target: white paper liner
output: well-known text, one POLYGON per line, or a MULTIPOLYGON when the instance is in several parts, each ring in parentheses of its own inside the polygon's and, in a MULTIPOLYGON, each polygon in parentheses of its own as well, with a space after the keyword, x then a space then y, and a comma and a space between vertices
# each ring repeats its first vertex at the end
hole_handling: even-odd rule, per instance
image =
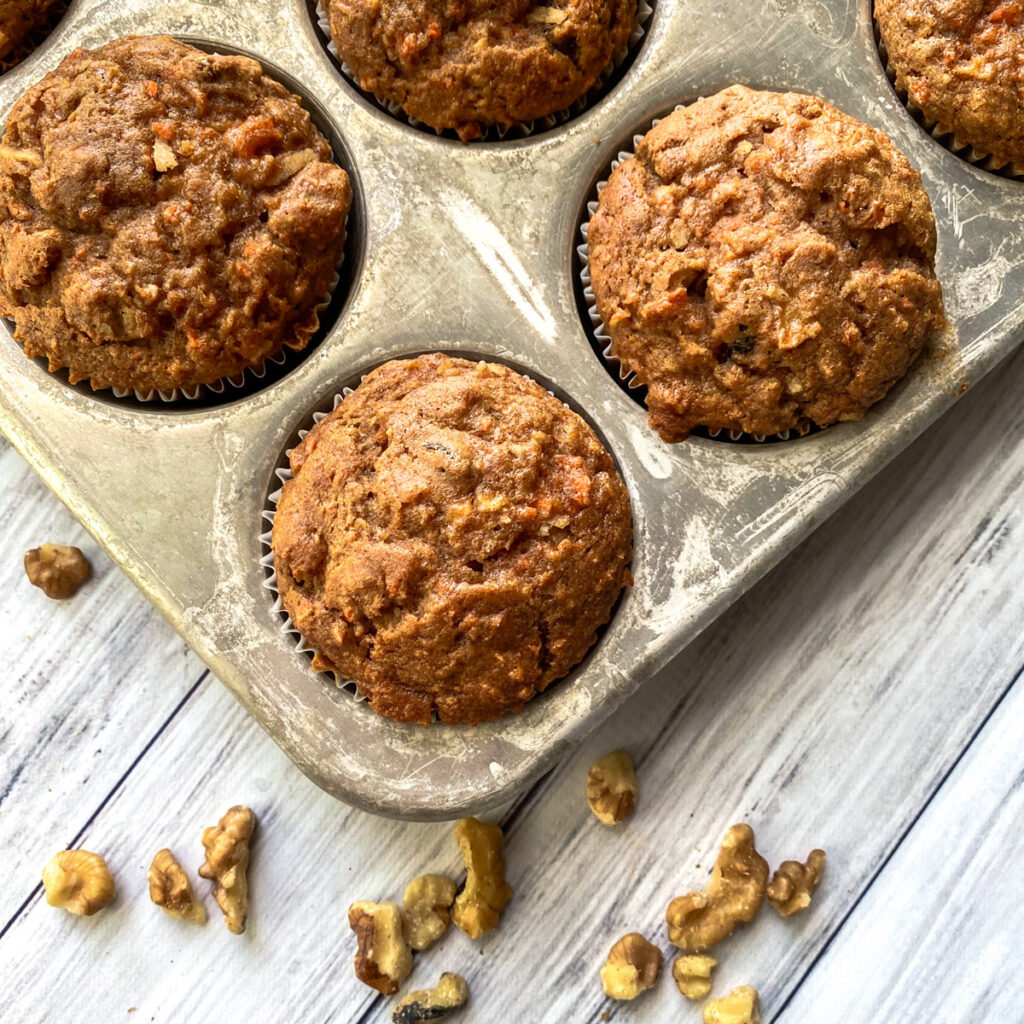
MULTIPOLYGON (((600 97, 608 82, 625 62, 637 52, 653 13, 653 8, 648 0, 638 0, 636 24, 627 44, 611 61, 588 91, 567 108, 529 122, 518 122, 514 124, 485 126, 482 136, 470 142, 482 142, 527 137, 537 132, 546 131, 566 123, 581 113, 600 97)), ((407 114, 399 103, 369 93, 360 86, 356 75, 339 54, 331 33, 329 19, 321 0, 317 0, 315 10, 317 25, 325 41, 327 50, 347 80, 364 95, 370 95, 379 107, 398 120, 414 128, 447 137, 456 135, 452 130, 436 129, 407 114)))
MULTIPOLYGON (((264 552, 258 563, 268 572, 262 585, 274 598, 272 608, 280 624, 279 628, 300 655, 312 657, 318 651, 305 638, 294 624, 283 604, 277 585, 277 577, 273 550, 271 545, 273 524, 276 514, 276 508, 285 483, 292 478, 290 459, 293 447, 283 452, 282 463, 275 468, 274 474, 282 485, 267 496, 267 503, 260 516, 270 524, 270 528, 260 534, 259 540, 264 552)), ((354 681, 344 679, 336 672, 323 672, 333 676, 336 685, 356 702, 363 702, 367 699, 362 695, 354 681)), ((333 412, 353 390, 347 387, 333 397, 333 412)), ((323 420, 330 413, 323 411, 315 411, 312 416, 314 426, 323 420)), ((312 427, 301 429, 298 433, 299 442, 305 439, 312 427)))
POLYGON ((1024 169, 1010 161, 1000 165, 992 155, 957 139, 954 131, 944 129, 918 106, 906 91, 897 86, 897 73, 890 63, 887 49, 882 39, 878 22, 874 21, 874 36, 876 45, 885 73, 901 103, 928 134, 946 149, 961 159, 991 174, 1014 181, 1024 181, 1024 169))

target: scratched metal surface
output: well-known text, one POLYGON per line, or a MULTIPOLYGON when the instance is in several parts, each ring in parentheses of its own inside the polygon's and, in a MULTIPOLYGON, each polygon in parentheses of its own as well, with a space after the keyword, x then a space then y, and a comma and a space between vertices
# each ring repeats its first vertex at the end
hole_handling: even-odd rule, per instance
POLYGON ((451 817, 503 801, 554 762, 937 416, 1018 342, 1024 317, 1024 185, 981 172, 940 147, 903 110, 884 76, 873 45, 868 0, 773 0, 752 19, 748 3, 659 2, 641 53, 613 93, 565 127, 521 141, 465 146, 401 126, 357 95, 320 47, 304 0, 181 0, 78 0, 46 46, 0 82, 0 103, 5 115, 18 95, 76 45, 94 46, 132 31, 161 32, 249 53, 285 70, 328 115, 347 152, 365 229, 348 300, 324 341, 292 373, 256 394, 212 408, 150 410, 108 402, 71 388, 23 355, 4 325, 0 348, 0 428, 311 780, 343 800, 379 813, 422 819, 451 817), (516 715, 475 729, 403 726, 378 717, 315 675, 278 626, 259 568, 261 513, 279 455, 311 413, 361 372, 388 358, 439 348, 511 361, 583 407, 614 452, 632 494, 636 529, 635 584, 585 665, 516 715), (697 439, 667 447, 648 431, 644 413, 617 385, 590 349, 575 302, 572 277, 578 215, 592 183, 632 135, 670 107, 733 82, 816 93, 889 133, 923 174, 939 227, 938 271, 954 333, 860 423, 841 425, 809 438, 754 447, 697 439))

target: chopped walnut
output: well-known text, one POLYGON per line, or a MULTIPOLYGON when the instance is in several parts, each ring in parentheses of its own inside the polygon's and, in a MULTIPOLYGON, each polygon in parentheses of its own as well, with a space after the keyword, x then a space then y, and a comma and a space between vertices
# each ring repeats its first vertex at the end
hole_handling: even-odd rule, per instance
POLYGON ((12 173, 25 174, 42 166, 43 160, 41 153, 34 150, 17 148, 6 146, 0 146, 0 167, 13 164, 12 173))
POLYGON ((111 903, 115 897, 114 881, 102 855, 84 850, 66 850, 55 854, 43 870, 42 877, 48 905, 64 909, 75 915, 90 916, 111 903))
POLYGON ((759 997, 756 988, 749 986, 739 986, 721 999, 711 1001, 706 1004, 703 1011, 704 1024, 760 1024, 759 997))
POLYGON ((764 899, 768 872, 767 862, 755 850, 753 830, 747 824, 738 824, 729 829, 725 836, 708 885, 704 892, 691 892, 671 900, 666 915, 670 940, 681 950, 699 952, 707 949, 729 936, 738 922, 748 922, 755 916, 764 899))
POLYGON ((174 918, 199 923, 205 923, 207 916, 204 906, 195 896, 187 874, 170 850, 165 848, 159 851, 154 857, 148 873, 150 897, 153 902, 174 918))
POLYGON ((91 575, 91 567, 81 550, 76 547, 45 543, 39 547, 26 552, 24 558, 25 571, 31 583, 41 589, 49 598, 57 600, 71 597, 91 575))
POLYGON ((430 947, 444 935, 450 923, 450 909, 455 899, 456 883, 445 876, 434 874, 424 874, 412 880, 406 888, 402 902, 405 937, 412 950, 421 951, 430 947))
POLYGON ((712 985, 711 979, 712 969, 718 964, 714 958, 705 954, 692 954, 678 956, 673 964, 672 973, 680 992, 688 999, 693 1000, 703 999, 710 993, 712 985))
POLYGON ((605 963, 601 968, 600 975, 603 989, 606 995, 617 1000, 629 1000, 654 987, 659 977, 663 961, 662 951, 649 942, 642 934, 635 932, 623 936, 612 946, 605 963))
POLYGON ((204 829, 202 841, 207 857, 198 871, 200 876, 215 881, 214 896, 224 914, 226 926, 234 935, 244 932, 249 907, 247 873, 250 851, 250 841, 256 822, 255 816, 250 808, 243 806, 234 806, 226 812, 217 825, 204 829))
POLYGON ((360 981, 384 994, 395 994, 412 968, 412 955, 403 935, 402 916, 397 904, 391 901, 383 902, 359 901, 350 906, 348 916, 349 924, 357 939, 357 951, 354 963, 355 973, 360 981))
POLYGON ((597 759, 590 767, 587 778, 587 797, 590 808, 596 817, 607 826, 616 826, 633 813, 638 789, 638 782, 629 753, 620 750, 605 755, 597 759))
POLYGON ((567 16, 567 12, 559 8, 544 6, 537 6, 528 12, 526 18, 527 24, 532 25, 557 26, 566 20, 567 16))
POLYGON ((785 861, 776 869, 767 888, 767 895, 770 902, 783 917, 789 917, 806 908, 811 903, 811 895, 815 890, 825 866, 826 856, 823 850, 815 849, 808 854, 806 863, 802 864, 797 861, 785 861))
POLYGON ((503 833, 497 825, 487 824, 470 817, 456 823, 455 834, 467 868, 466 884, 455 902, 452 916, 457 926, 471 938, 478 938, 490 931, 498 924, 500 912, 512 898, 512 890, 504 878, 504 863, 501 853, 503 833))
POLYGON ((267 181, 268 186, 273 187, 278 185, 294 176, 305 166, 316 159, 316 154, 313 149, 307 148, 299 151, 292 151, 274 158, 274 167, 267 181))
POLYGON ((417 990, 410 993, 399 1002, 392 1013, 392 1021, 396 1024, 423 1024, 446 1019, 451 1013, 465 1005, 469 997, 469 988, 464 978, 457 974, 447 972, 442 974, 436 988, 429 990, 417 990))
POLYGON ((156 171, 162 173, 177 167, 178 161, 171 146, 163 139, 157 138, 153 145, 153 154, 154 164, 156 171))

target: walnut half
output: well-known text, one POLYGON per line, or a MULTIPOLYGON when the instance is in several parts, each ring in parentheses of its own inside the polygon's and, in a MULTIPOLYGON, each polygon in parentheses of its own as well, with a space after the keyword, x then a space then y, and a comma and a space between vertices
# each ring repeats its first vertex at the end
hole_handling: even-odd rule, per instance
POLYGON ((402 915, 396 903, 389 901, 384 902, 358 901, 350 906, 348 916, 349 924, 357 939, 357 951, 354 963, 355 974, 360 981, 384 994, 394 994, 411 971, 412 955, 403 935, 402 915))
POLYGON ((737 923, 750 921, 761 907, 764 898, 768 873, 768 863, 756 852, 754 832, 747 824, 736 824, 727 831, 713 869, 710 881, 704 892, 691 892, 672 900, 666 912, 670 940, 682 950, 698 952, 708 949, 730 935, 737 923))
POLYGON ((691 954, 678 956, 673 964, 672 975, 682 995, 691 1000, 703 999, 710 993, 712 985, 711 976, 713 968, 717 965, 717 961, 711 956, 704 954, 691 954))
POLYGON ((24 567, 30 582, 41 589, 50 598, 56 600, 70 598, 91 576, 91 567, 81 550, 77 547, 44 543, 39 547, 27 551, 24 556, 24 567))
POLYGON ((204 829, 202 841, 207 857, 197 872, 201 877, 215 881, 214 896, 224 915, 227 928, 236 935, 244 932, 249 907, 247 873, 250 854, 250 841, 256 822, 255 814, 246 806, 236 805, 228 810, 217 825, 204 829))
POLYGON ((711 1001, 705 1005, 703 1012, 704 1024, 760 1024, 759 999, 757 990, 752 986, 739 986, 721 999, 711 1001))
POLYGON ((148 872, 150 900, 174 918, 202 924, 207 920, 206 910, 202 903, 196 899, 187 874, 170 850, 165 848, 161 850, 155 855, 148 872))
POLYGON ((424 874, 413 879, 408 885, 403 896, 402 907, 405 937, 411 948, 417 951, 426 950, 444 935, 450 923, 450 909, 455 899, 456 891, 455 882, 445 876, 434 874, 424 874))
POLYGON ((654 987, 660 975, 663 959, 661 950, 648 941, 642 934, 635 932, 623 936, 611 947, 607 959, 600 972, 602 987, 606 995, 617 1000, 629 1000, 654 987))
POLYGON ((810 852, 804 865, 797 861, 785 861, 776 869, 767 888, 768 899, 779 913, 784 917, 789 917, 806 908, 811 903, 811 896, 819 881, 825 865, 826 856, 823 850, 815 849, 810 852))
POLYGON ((111 903, 115 896, 114 881, 103 857, 95 853, 79 849, 61 851, 54 855, 43 870, 42 877, 48 904, 63 909, 75 915, 90 916, 111 903))
POLYGON ((469 997, 469 988, 464 978, 458 974, 445 972, 434 989, 413 991, 403 998, 397 1005, 392 1013, 392 1021, 396 1024, 424 1024, 445 1019, 453 1012, 465 1005, 469 997))
POLYGON ((608 826, 618 825, 634 811, 638 787, 638 782, 630 755, 620 749, 600 757, 590 767, 587 778, 587 797, 590 808, 599 821, 608 826))
POLYGON ((504 878, 504 862, 501 852, 503 833, 497 825, 484 823, 472 817, 457 821, 455 835, 467 868, 467 877, 465 885, 455 902, 452 916, 457 926, 471 938, 478 938, 490 931, 498 924, 500 913, 512 898, 512 890, 504 878))

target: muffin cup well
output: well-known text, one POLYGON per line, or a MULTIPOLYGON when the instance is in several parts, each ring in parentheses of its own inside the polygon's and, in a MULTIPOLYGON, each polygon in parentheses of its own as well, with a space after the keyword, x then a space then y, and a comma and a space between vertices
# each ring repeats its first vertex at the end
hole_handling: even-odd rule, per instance
MULTIPOLYGON (((491 142, 528 137, 564 125, 582 113, 610 90, 626 67, 639 51, 654 11, 655 0, 638 0, 636 24, 626 47, 614 56, 593 86, 586 93, 567 108, 529 122, 518 122, 508 126, 490 125, 475 142, 491 142)), ((315 0, 313 16, 317 31, 324 46, 350 85, 366 97, 377 107, 401 123, 423 132, 451 139, 459 139, 452 129, 438 130, 408 115, 397 101, 384 99, 362 89, 354 73, 340 55, 331 35, 328 15, 320 0, 315 0)))
POLYGON ((942 128, 940 124, 929 117, 913 100, 907 92, 897 86, 897 73, 890 63, 888 51, 882 38, 878 23, 874 16, 874 5, 872 4, 873 33, 876 46, 884 71, 898 99, 918 124, 941 145, 960 159, 988 173, 1013 181, 1024 181, 1024 167, 1010 162, 998 164, 992 155, 958 139, 953 131, 942 128))
POLYGON ((12 70, 34 52, 48 37, 55 30, 70 6, 71 0, 58 0, 47 11, 43 20, 30 31, 22 41, 0 60, 0 76, 12 70))

